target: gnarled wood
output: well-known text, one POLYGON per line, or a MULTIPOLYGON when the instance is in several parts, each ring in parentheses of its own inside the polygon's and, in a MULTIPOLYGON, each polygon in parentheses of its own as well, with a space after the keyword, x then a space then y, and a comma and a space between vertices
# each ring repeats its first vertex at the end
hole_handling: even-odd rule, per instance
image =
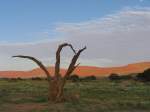
POLYGON ((68 68, 64 78, 65 78, 65 79, 69 77, 70 75, 75 69, 79 64, 75 65, 77 61, 77 60, 79 57, 81 53, 82 52, 86 49, 86 45, 85 47, 81 49, 76 53, 75 54, 72 59, 70 64, 68 68))
POLYGON ((60 45, 59 46, 56 53, 56 57, 55 70, 55 74, 56 78, 59 78, 60 76, 60 72, 59 74, 60 70, 60 55, 61 51, 64 47, 68 46, 72 49, 75 54, 77 52, 74 50, 72 45, 67 43, 64 43, 60 45))
POLYGON ((33 57, 29 56, 20 55, 14 56, 12 57, 26 58, 31 60, 35 62, 45 73, 48 79, 49 83, 49 95, 48 97, 51 102, 62 102, 60 101, 64 100, 64 86, 68 77, 70 76, 75 69, 76 68, 80 65, 78 64, 76 65, 77 60, 79 57, 81 53, 82 52, 87 48, 85 47, 81 49, 77 51, 79 52, 76 52, 72 45, 67 43, 64 43, 60 45, 59 46, 56 52, 56 56, 55 71, 54 77, 51 77, 50 73, 48 71, 44 65, 40 61, 33 57), (74 53, 74 55, 71 61, 66 73, 64 77, 61 76, 60 71, 60 54, 63 48, 67 46, 71 48, 71 49, 74 53))
POLYGON ((45 73, 47 77, 48 81, 52 80, 51 79, 51 76, 47 69, 46 68, 42 63, 43 62, 41 62, 35 58, 30 56, 18 55, 14 56, 11 57, 15 58, 13 57, 25 58, 29 59, 35 62, 45 73))

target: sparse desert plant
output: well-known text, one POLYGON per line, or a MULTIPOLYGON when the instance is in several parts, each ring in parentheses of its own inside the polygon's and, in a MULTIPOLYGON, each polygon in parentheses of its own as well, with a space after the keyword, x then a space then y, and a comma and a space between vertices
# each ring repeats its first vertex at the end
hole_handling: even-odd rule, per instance
POLYGON ((24 80, 20 77, 18 77, 17 80, 24 80))
POLYGON ((73 75, 72 75, 67 79, 70 80, 73 82, 76 82, 80 80, 79 76, 75 74, 73 75))
POLYGON ((127 75, 119 75, 114 73, 112 74, 108 77, 110 80, 128 80, 133 79, 133 76, 131 74, 127 75))
POLYGON ((141 73, 137 74, 136 79, 137 77, 137 80, 148 82, 146 81, 150 81, 150 69, 145 70, 143 73, 141 73))
POLYGON ((32 77, 31 80, 44 80, 44 78, 38 77, 32 77))
POLYGON ((81 79, 84 81, 87 81, 96 80, 96 77, 94 75, 90 75, 92 76, 88 76, 81 79))
POLYGON ((60 102, 64 100, 64 87, 67 80, 75 69, 77 68, 79 64, 76 64, 77 60, 82 52, 87 48, 85 47, 83 48, 78 50, 78 51, 75 50, 72 45, 67 43, 64 43, 60 45, 59 46, 56 52, 56 57, 55 70, 55 74, 52 76, 44 65, 39 60, 34 57, 21 55, 14 56, 12 57, 26 58, 31 60, 35 62, 45 73, 46 74, 49 86, 49 95, 48 97, 49 101, 54 102, 60 102), (64 76, 63 77, 60 73, 60 54, 63 48, 67 46, 71 48, 71 49, 74 53, 74 55, 66 72, 64 76))
MULTIPOLYGON (((19 81, 23 80, 23 79, 19 77, 17 78, 7 78, 5 79, 11 82, 19 81)), ((25 79, 24 78, 24 80, 25 80, 25 79)))
POLYGON ((119 80, 120 78, 121 77, 117 74, 113 73, 111 74, 107 77, 111 80, 119 80))

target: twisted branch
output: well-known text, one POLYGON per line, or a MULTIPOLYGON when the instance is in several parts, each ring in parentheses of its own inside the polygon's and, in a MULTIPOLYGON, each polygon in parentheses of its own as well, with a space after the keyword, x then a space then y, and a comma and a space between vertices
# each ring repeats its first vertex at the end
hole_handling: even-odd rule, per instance
POLYGON ((64 43, 60 45, 59 46, 56 52, 56 57, 55 70, 55 74, 56 78, 60 77, 60 72, 59 74, 60 70, 60 55, 61 51, 64 47, 69 46, 76 55, 76 52, 71 44, 65 43, 64 43))
POLYGON ((50 82, 51 78, 51 76, 47 69, 46 68, 42 63, 43 62, 41 62, 35 58, 30 56, 18 55, 14 56, 11 57, 15 58, 13 57, 25 58, 29 59, 35 62, 45 73, 49 82, 50 82))
POLYGON ((80 63, 76 65, 75 65, 77 61, 77 60, 79 57, 81 53, 82 52, 86 49, 86 45, 85 47, 81 49, 76 53, 75 54, 72 59, 70 64, 64 77, 66 80, 68 78, 73 71, 77 68, 80 63))

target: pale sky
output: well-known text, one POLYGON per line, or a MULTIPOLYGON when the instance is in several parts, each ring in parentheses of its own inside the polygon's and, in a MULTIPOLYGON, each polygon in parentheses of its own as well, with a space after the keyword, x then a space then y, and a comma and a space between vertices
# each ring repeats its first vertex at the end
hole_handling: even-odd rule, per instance
MULTIPOLYGON (((11 56, 20 54, 34 56, 41 60, 45 65, 49 66, 53 66, 55 62, 55 54, 58 44, 65 42, 71 43, 78 49, 86 45, 87 49, 81 56, 79 60, 82 66, 83 65, 105 67, 116 66, 120 66, 132 63, 146 61, 150 61, 150 52, 149 50, 150 46, 149 42, 150 42, 150 0, 81 0, 62 0, 64 1, 56 0, 15 0, 4 0, 0 2, 0 59, 0 70, 28 70, 38 67, 30 61, 25 60, 21 59, 12 59, 11 56)), ((63 50, 62 57, 61 65, 63 68, 67 66, 73 53, 68 49, 65 50, 63 50)))

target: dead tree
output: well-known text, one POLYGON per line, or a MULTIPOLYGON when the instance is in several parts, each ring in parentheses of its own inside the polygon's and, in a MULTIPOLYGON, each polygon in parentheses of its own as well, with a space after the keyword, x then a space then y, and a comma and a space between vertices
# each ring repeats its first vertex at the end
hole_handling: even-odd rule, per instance
POLYGON ((64 87, 67 79, 77 67, 80 64, 76 64, 77 60, 79 57, 81 53, 82 52, 87 48, 85 47, 83 48, 78 50, 78 51, 75 50, 72 45, 67 43, 64 43, 60 45, 59 46, 56 52, 56 57, 55 70, 55 74, 52 76, 44 65, 37 59, 33 57, 29 56, 17 55, 12 57, 26 58, 29 59, 33 61, 43 70, 46 75, 47 79, 48 79, 49 89, 48 97, 49 101, 54 102, 60 102, 64 100, 64 87), (74 56, 73 56, 69 66, 64 76, 63 77, 60 73, 60 54, 63 48, 69 46, 74 53, 74 56))

